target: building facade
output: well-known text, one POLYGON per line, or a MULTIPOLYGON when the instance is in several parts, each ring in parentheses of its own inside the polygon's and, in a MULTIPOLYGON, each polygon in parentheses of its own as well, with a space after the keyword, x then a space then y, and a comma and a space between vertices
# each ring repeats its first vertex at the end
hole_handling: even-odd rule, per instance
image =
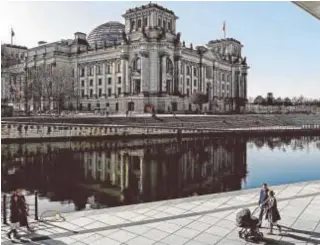
MULTIPOLYGON (((123 16, 125 24, 117 22, 108 22, 97 27, 88 36, 84 33, 76 32, 73 39, 65 40, 53 43, 39 42, 39 46, 24 51, 22 55, 24 61, 19 64, 7 67, 3 77, 6 87, 12 86, 15 80, 23 81, 19 86, 21 108, 27 107, 31 110, 41 110, 52 109, 58 104, 59 97, 45 91, 35 94, 31 87, 35 80, 33 73, 39 74, 40 66, 49 73, 41 76, 40 87, 45 90, 46 81, 51 79, 53 87, 55 83, 51 77, 55 70, 68 70, 70 74, 59 87, 68 92, 68 99, 62 101, 63 107, 83 111, 99 111, 113 113, 122 113, 129 111, 141 113, 151 110, 159 113, 166 112, 183 112, 196 110, 198 106, 194 104, 193 94, 206 94, 208 101, 201 106, 203 111, 222 112, 226 111, 241 112, 244 108, 247 96, 247 63, 241 52, 243 45, 238 41, 232 38, 210 41, 206 45, 195 47, 191 44, 187 47, 176 27, 177 17, 172 11, 155 4, 151 3, 137 8, 127 10, 123 16), (64 88, 68 83, 68 89, 64 88)), ((9 94, 4 95, 14 101, 14 97, 9 94)))

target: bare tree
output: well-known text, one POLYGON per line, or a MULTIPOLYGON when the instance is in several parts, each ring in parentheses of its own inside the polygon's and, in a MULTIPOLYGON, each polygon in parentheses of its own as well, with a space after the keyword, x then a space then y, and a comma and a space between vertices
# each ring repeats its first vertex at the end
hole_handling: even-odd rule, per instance
POLYGON ((192 103, 198 105, 200 111, 202 109, 202 105, 208 102, 208 95, 205 94, 201 92, 198 92, 194 93, 191 97, 191 99, 192 103))
POLYGON ((57 109, 59 113, 65 108, 65 104, 68 100, 70 104, 74 97, 75 85, 75 80, 74 76, 73 71, 70 67, 66 66, 58 66, 54 64, 49 64, 45 66, 43 65, 35 67, 28 72, 29 82, 30 80, 29 91, 31 92, 33 100, 37 101, 39 106, 38 109, 43 109, 48 110, 57 109))

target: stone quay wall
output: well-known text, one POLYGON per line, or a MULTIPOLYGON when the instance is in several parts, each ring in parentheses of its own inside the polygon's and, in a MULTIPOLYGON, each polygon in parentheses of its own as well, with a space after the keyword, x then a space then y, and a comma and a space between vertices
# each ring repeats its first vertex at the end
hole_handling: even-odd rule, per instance
POLYGON ((115 125, 82 124, 50 123, 15 122, 14 122, 1 122, 1 139, 3 143, 14 141, 52 140, 80 139, 101 138, 111 139, 116 138, 120 139, 134 137, 132 138, 173 137, 202 136, 212 134, 216 135, 243 134, 280 134, 305 133, 314 135, 316 134, 320 134, 320 125, 285 126, 259 127, 233 128, 218 129, 214 128, 200 128, 196 127, 192 128, 188 127, 145 126, 115 125))

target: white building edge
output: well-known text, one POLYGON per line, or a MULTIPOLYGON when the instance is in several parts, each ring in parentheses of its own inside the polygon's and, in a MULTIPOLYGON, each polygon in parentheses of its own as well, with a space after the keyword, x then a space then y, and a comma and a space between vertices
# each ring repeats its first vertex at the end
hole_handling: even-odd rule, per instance
POLYGON ((64 79, 63 83, 68 83, 72 89, 64 99, 63 104, 64 108, 75 109, 83 111, 106 111, 110 113, 123 113, 127 111, 142 113, 151 108, 156 112, 184 112, 196 110, 197 106, 192 104, 191 97, 195 92, 202 92, 207 95, 209 100, 202 107, 203 111, 221 112, 230 111, 240 113, 244 108, 247 96, 247 72, 249 68, 241 52, 243 45, 238 41, 232 38, 210 41, 205 46, 193 47, 191 43, 188 48, 180 39, 181 34, 176 31, 176 22, 178 18, 172 11, 153 3, 149 3, 140 7, 127 10, 123 16, 125 20, 125 25, 118 22, 108 22, 97 27, 87 37, 85 33, 75 32, 73 40, 67 40, 51 43, 39 42, 39 46, 28 49, 24 47, 12 45, 3 45, 2 50, 6 51, 12 59, 16 59, 18 64, 10 65, 2 70, 2 99, 6 99, 22 110, 47 110, 55 107, 59 104, 53 96, 47 99, 44 92, 37 96, 30 88, 33 79, 30 72, 36 67, 44 65, 51 71, 58 68, 68 69, 71 79, 64 79))

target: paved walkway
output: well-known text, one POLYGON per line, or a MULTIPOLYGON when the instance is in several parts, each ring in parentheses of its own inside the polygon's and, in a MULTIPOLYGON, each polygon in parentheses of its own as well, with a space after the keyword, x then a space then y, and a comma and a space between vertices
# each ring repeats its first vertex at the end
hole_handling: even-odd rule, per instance
MULTIPOLYGON (((201 196, 119 207, 106 209, 83 211, 65 214, 65 221, 51 221, 35 223, 36 231, 33 235, 25 236, 32 239, 24 244, 54 244, 61 245, 65 244, 118 245, 183 245, 194 245, 225 244, 229 245, 252 244, 238 238, 238 229, 235 224, 236 213, 244 207, 249 207, 252 211, 256 209, 259 189, 241 191, 201 196)), ((258 244, 280 244, 284 245, 299 244, 320 244, 320 181, 314 181, 270 187, 275 191, 282 219, 280 223, 284 228, 280 235, 277 229, 274 236, 267 235, 266 222, 261 230, 265 235, 265 239, 258 244)), ((2 244, 10 244, 5 235, 8 227, 2 226, 2 244)))

